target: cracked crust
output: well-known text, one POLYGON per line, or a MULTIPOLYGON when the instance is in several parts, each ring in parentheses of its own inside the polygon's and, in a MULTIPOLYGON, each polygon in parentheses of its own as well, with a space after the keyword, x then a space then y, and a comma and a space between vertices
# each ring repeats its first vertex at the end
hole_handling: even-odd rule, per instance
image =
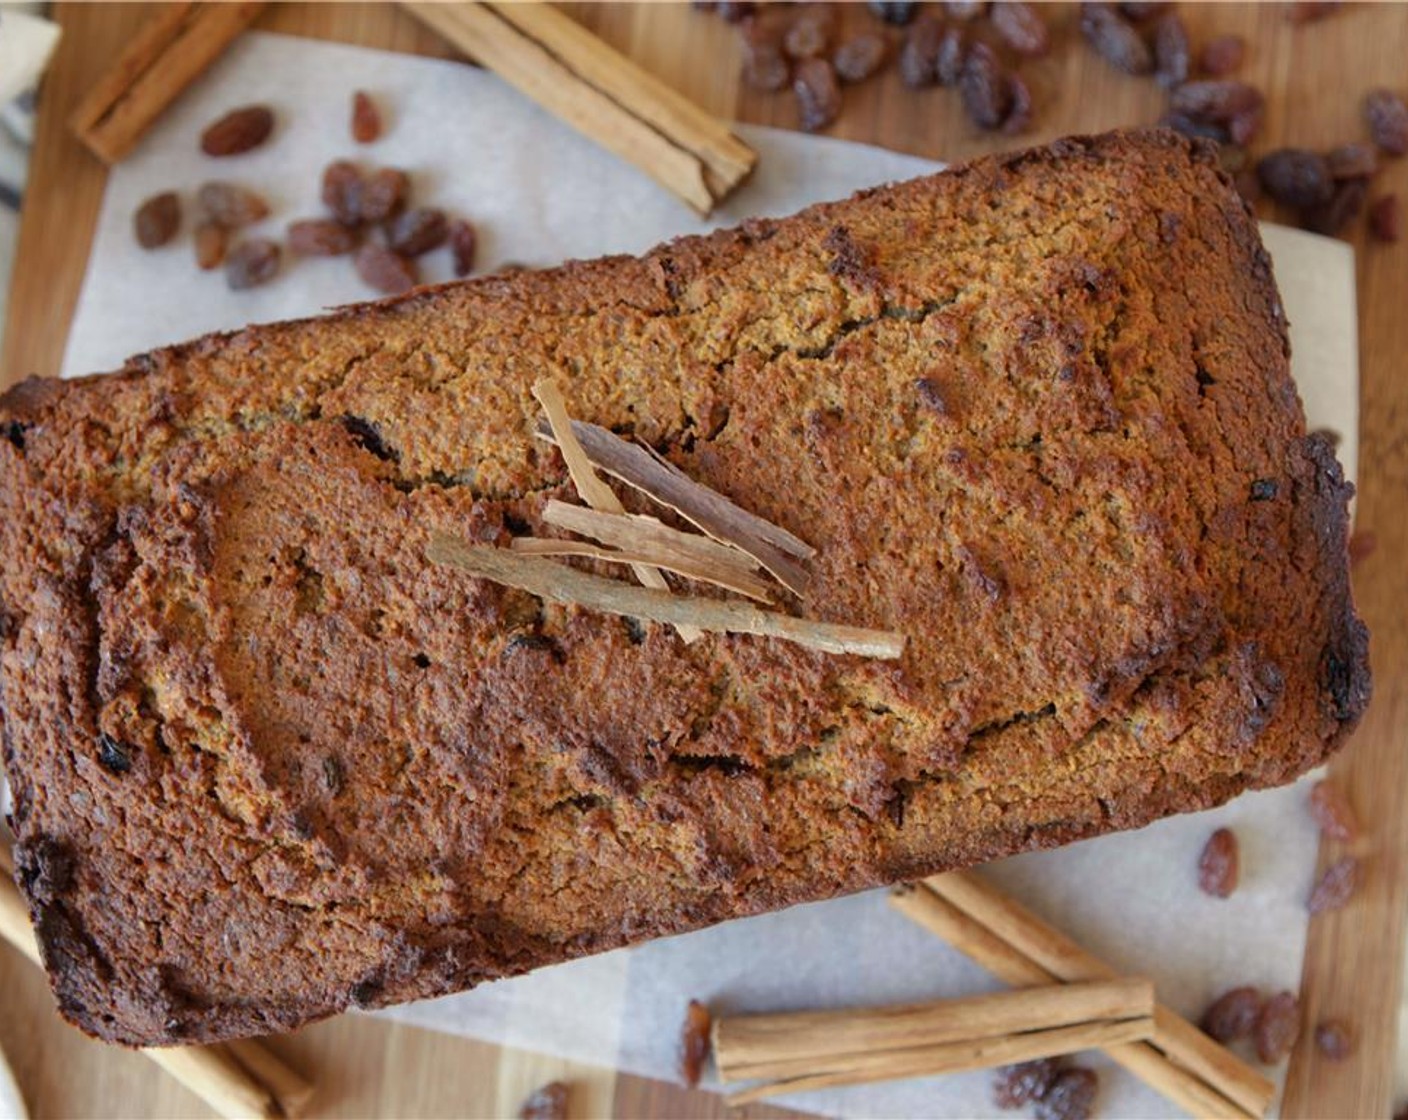
POLYGON ((255 327, 135 357, 117 374, 69 383, 29 380, 0 398, 0 714, 25 889, 62 1011, 91 1034, 134 1045, 203 1041, 288 1028, 342 1009, 428 996, 664 933, 1126 827, 1292 778, 1339 745, 1367 703, 1366 637, 1350 602, 1345 546, 1348 488, 1327 444, 1305 435, 1277 293, 1251 217, 1207 153, 1160 132, 1070 140, 628 257, 448 286, 307 321, 255 327), (805 614, 906 633, 900 663, 820 655, 760 638, 712 636, 685 648, 668 629, 568 610, 428 566, 424 543, 439 528, 502 544, 570 490, 557 454, 533 438, 533 380, 556 377, 576 415, 647 440, 692 475, 820 548, 805 614))

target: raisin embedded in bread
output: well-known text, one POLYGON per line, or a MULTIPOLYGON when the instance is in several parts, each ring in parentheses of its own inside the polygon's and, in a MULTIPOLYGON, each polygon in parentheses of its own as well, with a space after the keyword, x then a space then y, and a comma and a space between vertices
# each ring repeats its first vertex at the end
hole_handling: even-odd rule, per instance
POLYGON ((1251 215, 1208 153, 1164 132, 1073 139, 651 251, 429 290, 307 321, 260 326, 149 353, 109 377, 22 383, 0 398, 0 588, 4 747, 25 889, 62 1012, 92 1034, 132 1044, 203 1041, 288 1028, 341 1009, 430 996, 640 939, 1110 831, 1293 778, 1340 744, 1367 702, 1366 636, 1350 602, 1345 544, 1348 488, 1328 444, 1305 434, 1277 291, 1251 215), (545 501, 572 495, 559 457, 534 437, 533 381, 547 374, 562 387, 575 415, 647 441, 693 476, 818 547, 806 615, 904 633, 900 662, 831 656, 756 637, 710 635, 688 647, 668 628, 561 607, 427 563, 428 535, 446 528, 488 544, 539 528, 545 501))

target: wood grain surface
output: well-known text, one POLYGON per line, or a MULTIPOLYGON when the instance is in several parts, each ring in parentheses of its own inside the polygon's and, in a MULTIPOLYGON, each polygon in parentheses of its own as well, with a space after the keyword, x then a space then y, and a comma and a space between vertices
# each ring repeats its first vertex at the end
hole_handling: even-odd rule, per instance
MULTIPOLYGON (((1302 995, 1308 1028, 1322 1017, 1343 1017, 1355 1025, 1359 1045, 1349 1061, 1329 1063, 1312 1046, 1307 1028, 1292 1059, 1283 1115, 1299 1117, 1388 1117, 1408 889, 1408 705, 1408 516, 1408 374, 1408 243, 1372 245, 1358 223, 1350 235, 1358 254, 1362 405, 1359 526, 1377 545, 1354 569, 1356 596, 1373 634, 1375 697, 1363 726, 1332 769, 1348 788, 1370 834, 1357 848, 1366 869, 1359 895, 1343 910, 1311 921, 1302 995)), ((573 1081, 572 1115, 716 1117, 726 1110, 710 1095, 356 1016, 345 1016, 277 1040, 273 1046, 320 1085, 311 1110, 318 1116, 510 1116, 531 1087, 559 1076, 573 1081)), ((0 383, 58 370, 105 180, 105 170, 65 129, 70 109, 153 7, 136 4, 60 4, 56 10, 65 34, 45 83, 0 361, 0 383)), ((1355 4, 1321 23, 1294 25, 1281 4, 1183 5, 1195 43, 1221 32, 1245 35, 1251 49, 1240 75, 1267 91, 1269 108, 1258 151, 1288 144, 1323 148, 1364 135, 1359 105, 1363 91, 1380 84, 1408 94, 1408 5, 1355 4)), ((202 1104, 139 1056, 88 1041, 57 1019, 43 978, 16 954, 0 948, 0 1038, 34 1116, 201 1116, 202 1104)), ((798 115, 790 94, 762 94, 740 87, 735 32, 718 19, 677 4, 568 5, 568 12, 674 87, 722 116, 795 129, 798 115)), ((1025 67, 1037 104, 1036 125, 1021 143, 1157 120, 1164 97, 1151 81, 1117 74, 1080 43, 1071 5, 1046 7, 1058 44, 1050 57, 1025 67)), ((965 120, 954 92, 906 90, 892 70, 846 92, 844 113, 828 134, 952 160, 1014 145, 1013 138, 981 135, 965 120)), ((264 29, 437 56, 451 53, 418 23, 389 4, 300 3, 271 5, 256 25, 264 29)), ((1408 201, 1408 158, 1378 176, 1371 197, 1393 191, 1408 201)), ((843 24, 876 27, 861 5, 843 10, 843 24)), ((759 1106, 737 1116, 784 1115, 759 1106)))

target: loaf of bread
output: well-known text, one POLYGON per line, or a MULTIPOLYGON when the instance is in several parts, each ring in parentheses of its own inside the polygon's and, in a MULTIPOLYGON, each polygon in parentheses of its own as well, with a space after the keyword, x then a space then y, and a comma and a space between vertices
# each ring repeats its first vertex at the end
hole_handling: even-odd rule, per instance
POLYGON ((1367 701, 1366 634, 1351 605, 1346 552, 1347 486, 1328 440, 1305 433, 1276 286, 1252 216, 1208 153, 1164 132, 1072 139, 627 257, 483 279, 153 351, 102 377, 24 381, 0 398, 0 590, 5 764, 13 793, 18 869, 61 1011, 89 1033, 131 1045, 203 1041, 281 1030, 340 1010, 429 997, 662 934, 1134 826, 1296 777, 1341 744, 1367 701), (557 452, 533 436, 540 377, 559 385, 574 415, 647 442, 694 478, 814 545, 810 589, 792 613, 904 634, 900 661, 825 654, 762 637, 712 634, 686 645, 671 628, 559 605, 428 562, 434 532, 499 546, 541 524, 548 498, 576 499, 557 452))

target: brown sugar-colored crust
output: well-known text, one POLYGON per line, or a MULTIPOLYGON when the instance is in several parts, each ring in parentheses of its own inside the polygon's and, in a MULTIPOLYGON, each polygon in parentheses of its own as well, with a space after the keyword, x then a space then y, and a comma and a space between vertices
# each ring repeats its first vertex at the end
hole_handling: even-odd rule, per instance
POLYGON ((1206 151, 1152 131, 1071 140, 651 251, 418 292, 307 321, 254 327, 135 357, 118 374, 72 382, 30 380, 0 398, 0 587, 4 754, 14 798, 20 872, 62 1012, 90 1033, 129 1044, 203 1041, 288 1028, 343 1009, 425 997, 665 933, 1123 828, 1289 779, 1324 759, 1358 719, 1367 699, 1366 635, 1351 606, 1346 555, 1347 485, 1327 443, 1305 434, 1276 287, 1249 212, 1206 151), (560 457, 531 435, 538 413, 529 386, 545 374, 561 385, 574 415, 645 439, 694 477, 818 547, 809 598, 790 607, 812 617, 904 632, 900 662, 823 655, 767 639, 711 635, 688 647, 668 628, 563 608, 426 562, 429 534, 446 529, 498 545, 540 523, 546 500, 572 497, 560 457))

